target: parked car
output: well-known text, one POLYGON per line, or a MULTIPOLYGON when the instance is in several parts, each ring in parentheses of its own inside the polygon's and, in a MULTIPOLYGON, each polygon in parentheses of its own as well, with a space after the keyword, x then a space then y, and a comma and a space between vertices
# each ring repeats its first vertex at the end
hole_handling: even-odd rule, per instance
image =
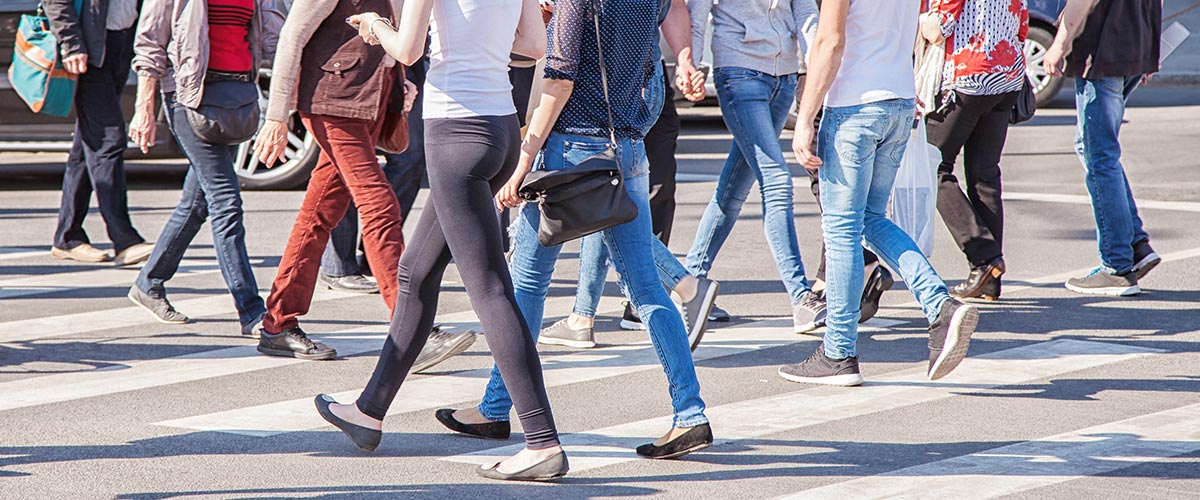
MULTIPOLYGON (((41 152, 68 151, 71 145, 74 115, 62 118, 34 114, 16 94, 7 78, 7 70, 12 61, 16 30, 21 15, 35 12, 39 4, 38 0, 0 0, 0 153, 8 151, 41 152)), ((239 146, 235 158, 235 169, 245 189, 290 189, 304 185, 317 161, 319 150, 296 115, 290 118, 289 143, 284 160, 269 169, 254 158, 252 152, 252 140, 239 146)), ((182 156, 166 126, 160 105, 158 143, 151 151, 151 157, 178 157, 182 156)), ((131 74, 122 99, 122 107, 126 120, 132 117, 137 75, 131 74)), ((265 111, 271 72, 268 67, 261 70, 260 84, 263 90, 260 105, 265 111)), ((128 156, 141 157, 141 152, 131 145, 128 156)))

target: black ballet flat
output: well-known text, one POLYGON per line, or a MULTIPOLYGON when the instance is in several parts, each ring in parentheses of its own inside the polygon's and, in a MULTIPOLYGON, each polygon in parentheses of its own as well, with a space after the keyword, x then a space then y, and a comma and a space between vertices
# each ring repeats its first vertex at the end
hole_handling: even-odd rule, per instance
POLYGON ((506 421, 491 422, 484 424, 470 424, 459 421, 454 416, 455 409, 438 409, 435 414, 436 419, 444 426, 453 431, 469 436, 492 440, 505 440, 509 439, 511 432, 511 427, 510 422, 506 421))
POLYGON ((670 459, 677 458, 690 453, 707 448, 713 444, 713 437, 710 425, 706 423, 692 428, 682 435, 661 446, 651 443, 640 446, 636 449, 636 453, 640 456, 651 459, 670 459))
POLYGON ((342 431, 358 447, 366 451, 374 451, 380 443, 382 435, 381 431, 358 425, 347 421, 337 416, 330 410, 329 405, 337 402, 330 395, 320 394, 315 399, 315 405, 322 418, 342 431))
POLYGON ((538 463, 518 472, 506 474, 498 471, 499 462, 489 467, 481 467, 476 470, 477 474, 485 478, 496 480, 515 481, 550 481, 565 476, 569 469, 569 463, 564 452, 560 452, 538 463))

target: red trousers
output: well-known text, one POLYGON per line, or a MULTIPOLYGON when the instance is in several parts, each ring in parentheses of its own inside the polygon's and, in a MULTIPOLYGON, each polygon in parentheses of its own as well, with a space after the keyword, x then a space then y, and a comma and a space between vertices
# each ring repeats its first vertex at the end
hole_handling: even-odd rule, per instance
POLYGON ((308 184, 306 194, 290 236, 266 304, 268 311, 262 327, 269 333, 276 334, 298 325, 297 319, 309 311, 322 257, 331 231, 342 219, 351 200, 358 206, 365 250, 391 318, 398 290, 397 275, 398 262, 404 247, 399 203, 377 160, 374 143, 379 122, 303 113, 302 120, 321 148, 320 157, 308 184))

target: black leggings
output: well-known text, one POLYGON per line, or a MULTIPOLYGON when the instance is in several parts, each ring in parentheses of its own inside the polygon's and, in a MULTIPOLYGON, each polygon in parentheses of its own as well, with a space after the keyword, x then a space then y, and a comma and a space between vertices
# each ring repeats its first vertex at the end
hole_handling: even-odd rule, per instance
POLYGON ((1000 161, 1006 140, 1010 114, 1019 93, 1014 91, 1005 94, 976 96, 956 93, 954 101, 944 111, 930 114, 927 119, 928 142, 941 150, 942 159, 939 169, 938 210, 957 244, 967 257, 971 267, 978 267, 1002 256, 1002 246, 1004 225, 1000 161), (960 151, 964 154, 965 194, 953 171, 960 151))
POLYGON ((399 263, 399 290, 388 338, 372 378, 356 403, 360 410, 373 418, 382 419, 425 343, 435 320, 442 277, 452 255, 473 307, 481 321, 490 348, 513 400, 529 448, 542 449, 559 444, 534 340, 518 308, 502 246, 502 231, 492 197, 514 172, 519 154, 520 133, 516 115, 501 117, 481 117, 425 120, 427 170, 430 183, 430 200, 399 263))

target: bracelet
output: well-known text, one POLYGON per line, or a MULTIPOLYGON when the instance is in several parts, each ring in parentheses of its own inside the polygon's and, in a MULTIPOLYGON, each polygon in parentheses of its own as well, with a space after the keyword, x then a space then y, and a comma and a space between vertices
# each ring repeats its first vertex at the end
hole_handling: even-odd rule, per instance
POLYGON ((390 20, 381 17, 377 17, 370 22, 368 29, 368 33, 371 38, 376 41, 379 40, 375 30, 375 22, 383 22, 386 26, 394 31, 396 31, 390 20))

